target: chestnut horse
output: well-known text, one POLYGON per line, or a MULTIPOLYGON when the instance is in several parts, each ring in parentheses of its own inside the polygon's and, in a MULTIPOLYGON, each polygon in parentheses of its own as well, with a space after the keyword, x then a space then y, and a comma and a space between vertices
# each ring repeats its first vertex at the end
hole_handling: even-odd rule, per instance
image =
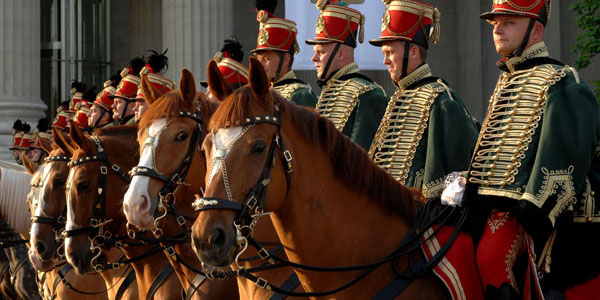
MULTIPOLYGON (((153 102, 141 121, 140 132, 138 139, 142 150, 140 167, 152 169, 152 156, 159 170, 164 174, 171 174, 184 159, 186 150, 191 146, 182 144, 176 138, 183 133, 190 137, 198 125, 186 118, 169 118, 168 116, 184 111, 194 112, 193 104, 189 103, 186 108, 184 103, 179 99, 185 99, 183 92, 180 98, 162 97, 153 102), (159 136, 155 137, 154 146, 144 145, 148 135, 163 131, 159 136), (163 127, 168 123, 168 128, 163 127), (147 160, 143 162, 145 156, 147 160)), ((150 229, 154 223, 154 207, 158 206, 160 189, 165 183, 153 178, 145 177, 139 173, 134 176, 125 200, 124 208, 130 221, 137 226, 145 226, 150 229), (145 201, 156 201, 150 204, 145 201)), ((190 161, 190 171, 185 181, 190 184, 178 185, 174 193, 173 203, 177 210, 188 215, 196 215, 191 209, 191 204, 194 198, 194 194, 201 194, 204 187, 204 181, 206 170, 205 160, 198 150, 190 161)), ((209 88, 216 99, 221 100, 232 91, 215 63, 211 61, 207 69, 209 88)), ((253 283, 238 277, 238 285, 241 299, 270 299, 274 293, 259 288, 253 283)), ((291 270, 279 269, 260 273, 261 277, 267 278, 277 283, 282 283, 293 274, 291 270)), ((261 222, 256 234, 260 238, 278 242, 276 234, 270 222, 261 222)), ((213 104, 208 104, 202 97, 198 99, 202 113, 202 120, 207 121, 217 106, 213 104), (211 106, 207 109, 202 109, 207 105, 211 106)), ((180 91, 196 86, 192 83, 193 78, 184 71, 182 75, 182 83, 186 80, 190 80, 189 84, 180 84, 180 91)), ((182 232, 174 221, 174 215, 169 215, 172 219, 173 226, 165 227, 161 221, 157 224, 164 231, 176 229, 174 233, 182 232)), ((186 248, 185 253, 188 261, 195 261, 195 268, 200 266, 194 254, 189 252, 189 244, 179 245, 186 248)), ((254 267, 259 260, 243 262, 246 267, 254 267)), ((200 129, 206 132, 205 122, 200 129)), ((193 95, 194 89, 187 93, 193 95)), ((247 256, 257 256, 253 254, 247 256)))
POLYGON ((65 251, 67 260, 80 274, 84 274, 115 266, 124 272, 124 266, 130 263, 135 271, 139 297, 141 299, 148 299, 152 297, 159 299, 180 299, 181 287, 159 245, 145 244, 127 239, 125 218, 122 213, 121 198, 127 187, 129 179, 124 170, 129 170, 138 159, 135 138, 137 130, 136 126, 118 126, 97 130, 94 136, 87 138, 79 128, 71 121, 71 143, 65 145, 73 153, 67 183, 67 220, 65 228, 65 251), (115 246, 120 248, 128 259, 108 261, 104 250, 115 246))
MULTIPOLYGON (((210 122, 211 134, 205 140, 204 148, 207 154, 208 173, 205 197, 197 200, 195 204, 200 211, 192 230, 192 241, 202 262, 216 266, 223 266, 234 262, 239 241, 251 236, 254 219, 266 212, 272 212, 270 216, 290 262, 306 265, 328 267, 364 265, 382 260, 396 250, 410 230, 416 216, 417 204, 423 200, 420 192, 401 186, 387 173, 371 162, 366 153, 337 130, 330 121, 289 103, 270 90, 266 74, 259 61, 250 59, 250 84, 233 92, 216 111, 210 122), (241 203, 248 205, 244 210, 241 203)), ((397 278, 395 270, 387 263, 372 269, 366 275, 362 269, 335 273, 310 271, 294 268, 307 292, 319 292, 333 290, 343 286, 364 274, 363 278, 332 296, 343 299, 369 299, 397 278)), ((396 299, 445 299, 449 296, 432 274, 415 278, 396 299)), ((407 256, 394 261, 396 269, 402 270, 409 264, 407 256)), ((270 284, 261 282, 266 288, 273 288, 270 284)))
MULTIPOLYGON (((80 299, 84 297, 88 299, 137 299, 137 289, 135 283, 131 286, 121 283, 122 270, 108 270, 100 274, 86 275, 80 275, 75 272, 71 271, 72 267, 64 262, 63 238, 60 234, 64 227, 66 219, 66 205, 65 186, 69 170, 67 165, 72 153, 66 153, 57 145, 44 143, 43 146, 49 154, 40 168, 23 156, 23 162, 26 169, 32 175, 31 190, 27 197, 32 219, 30 234, 30 241, 29 258, 36 270, 43 272, 41 283, 40 292, 46 300, 56 297, 60 299, 80 299), (69 286, 63 282, 61 276, 65 278, 69 286), (107 288, 99 288, 104 284, 107 288)), ((122 255, 120 251, 115 251, 109 255, 112 259, 117 259, 122 255)), ((54 140, 60 143, 61 141, 54 132, 54 140)))
POLYGON ((195 220, 195 214, 191 207, 195 192, 200 194, 200 187, 197 183, 203 181, 205 169, 203 154, 199 150, 206 130, 204 120, 208 120, 216 108, 218 104, 207 101, 203 94, 197 94, 193 76, 188 70, 183 69, 178 91, 172 91, 164 95, 155 90, 147 78, 142 75, 142 87, 145 99, 150 105, 140 120, 138 139, 141 157, 139 165, 132 172, 133 178, 124 199, 124 210, 129 222, 139 228, 151 229, 167 248, 166 254, 175 269, 188 298, 201 299, 238 299, 236 281, 232 279, 212 281, 205 281, 206 277, 199 272, 201 265, 191 248, 189 237, 189 224, 195 220), (160 217, 154 218, 155 212, 159 213, 160 217), (154 171, 151 175, 148 170, 154 171))

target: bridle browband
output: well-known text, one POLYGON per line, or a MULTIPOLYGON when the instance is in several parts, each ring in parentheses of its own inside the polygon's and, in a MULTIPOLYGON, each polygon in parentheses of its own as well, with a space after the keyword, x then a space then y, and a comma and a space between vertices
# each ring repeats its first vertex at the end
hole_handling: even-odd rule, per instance
MULTIPOLYGON (((165 183, 159 192, 159 206, 164 206, 165 212, 159 217, 155 219, 155 227, 153 231, 156 237, 162 238, 162 231, 157 225, 159 220, 165 217, 167 213, 172 213, 183 231, 182 236, 185 237, 189 231, 186 225, 186 220, 185 216, 181 215, 172 200, 174 194, 177 187, 184 183, 188 172, 190 168, 195 149, 198 143, 204 140, 205 134, 203 128, 204 123, 199 108, 196 106, 196 112, 180 111, 177 116, 184 118, 190 118, 196 121, 197 125, 192 135, 186 154, 184 158, 176 169, 168 175, 164 175, 158 170, 154 162, 154 154, 153 143, 154 139, 158 137, 162 131, 160 131, 154 136, 148 135, 144 143, 143 147, 147 146, 152 147, 153 167, 136 166, 130 172, 130 176, 145 176, 157 179, 165 183)), ((167 124, 163 130, 167 128, 167 124)))

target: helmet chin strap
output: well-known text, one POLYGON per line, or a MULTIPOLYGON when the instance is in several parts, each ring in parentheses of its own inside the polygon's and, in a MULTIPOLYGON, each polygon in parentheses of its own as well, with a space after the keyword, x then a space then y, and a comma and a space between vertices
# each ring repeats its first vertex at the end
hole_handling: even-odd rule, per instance
POLYGON ((507 57, 516 57, 521 56, 524 51, 526 46, 529 41, 530 36, 531 32, 536 20, 532 18, 531 18, 528 25, 525 36, 524 36, 523 40, 518 48, 511 54, 507 57))
POLYGON ((107 110, 103 108, 101 108, 102 113, 101 114, 99 118, 93 123, 91 127, 95 129, 96 128, 98 127, 98 124, 104 115, 105 114, 107 113, 107 110))
POLYGON ((410 44, 409 42, 405 42, 404 47, 403 63, 402 68, 401 79, 404 78, 408 75, 407 72, 408 63, 409 57, 410 44))
POLYGON ((279 51, 279 55, 280 61, 279 59, 278 67, 271 81, 274 82, 276 81, 279 76, 280 75, 284 60, 285 56, 285 52, 281 51, 279 51))
POLYGON ((325 79, 326 77, 332 62, 339 49, 341 45, 341 43, 336 43, 336 44, 330 56, 329 57, 323 72, 322 73, 319 77, 317 81, 317 82, 320 88, 321 87, 326 84, 327 80, 325 79))

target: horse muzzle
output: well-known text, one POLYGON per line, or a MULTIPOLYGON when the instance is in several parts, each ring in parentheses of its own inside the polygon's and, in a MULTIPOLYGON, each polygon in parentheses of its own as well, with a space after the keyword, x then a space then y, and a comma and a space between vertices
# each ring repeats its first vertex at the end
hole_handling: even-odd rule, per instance
POLYGON ((208 229, 207 226, 201 229, 196 226, 197 221, 192 228, 192 247, 200 260, 206 264, 216 267, 225 267, 232 263, 234 259, 238 249, 236 241, 236 233, 233 227, 229 229, 220 224, 215 224, 208 229))

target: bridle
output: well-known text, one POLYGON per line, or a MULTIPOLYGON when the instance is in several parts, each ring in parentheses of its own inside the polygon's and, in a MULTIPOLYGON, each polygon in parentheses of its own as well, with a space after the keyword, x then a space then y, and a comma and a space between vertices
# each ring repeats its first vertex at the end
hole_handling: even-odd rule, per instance
MULTIPOLYGON (((87 156, 76 160, 72 160, 67 164, 71 168, 91 162, 100 162, 97 192, 93 210, 93 215, 90 221, 90 225, 84 226, 69 230, 64 230, 62 234, 63 238, 71 237, 89 232, 89 238, 91 243, 90 250, 97 253, 92 259, 92 266, 98 272, 106 270, 102 265, 94 263, 102 254, 101 246, 112 241, 111 239, 118 239, 113 237, 112 233, 104 228, 104 225, 113 220, 105 220, 106 208, 106 193, 107 189, 106 178, 109 169, 121 177, 125 182, 130 183, 130 179, 126 173, 116 164, 111 163, 107 157, 100 139, 96 136, 90 136, 96 147, 97 153, 91 156, 87 156)), ((69 178, 67 185, 67 197, 70 197, 71 184, 72 178, 69 178)))
POLYGON ((190 168, 195 149, 199 141, 203 141, 205 136, 203 129, 203 121, 202 116, 198 107, 196 107, 196 112, 180 111, 177 116, 184 118, 190 118, 196 121, 197 125, 192 134, 190 142, 186 154, 184 158, 175 170, 168 175, 165 175, 158 170, 154 159, 155 155, 154 141, 168 126, 166 126, 154 135, 148 134, 144 142, 142 150, 146 147, 150 147, 152 155, 152 167, 138 166, 134 167, 129 173, 131 177, 136 176, 145 176, 157 179, 165 183, 158 194, 159 198, 158 209, 163 211, 159 217, 155 218, 153 232, 156 237, 161 238, 163 232, 158 226, 158 222, 165 217, 169 213, 173 214, 183 232, 180 236, 185 239, 189 230, 186 225, 186 217, 180 214, 173 202, 174 194, 178 186, 184 184, 187 175, 190 168))
POLYGON ((275 165, 275 155, 278 147, 282 157, 284 172, 286 177, 287 191, 289 192, 291 181, 290 175, 292 171, 292 155, 286 148, 281 133, 281 126, 279 114, 279 106, 275 103, 274 110, 274 116, 259 116, 247 118, 242 125, 246 127, 225 147, 229 149, 249 129, 257 124, 270 124, 275 126, 277 130, 273 136, 265 164, 255 185, 251 188, 242 204, 235 202, 231 194, 225 164, 225 149, 217 149, 213 161, 213 165, 218 162, 222 166, 221 170, 228 199, 212 197, 200 197, 196 199, 192 205, 196 211, 201 211, 217 209, 233 210, 237 212, 236 217, 233 224, 236 229, 238 237, 238 244, 242 247, 242 251, 238 252, 235 261, 239 268, 243 268, 238 263, 239 257, 246 250, 249 241, 254 246, 260 245, 257 249, 261 258, 267 259, 270 255, 266 249, 252 238, 255 227, 259 217, 265 215, 264 210, 264 204, 268 186, 271 181, 271 172, 275 165))
MULTIPOLYGON (((62 233, 63 232, 66 220, 66 203, 58 216, 59 217, 50 217, 43 209, 44 199, 42 199, 40 194, 43 187, 43 183, 48 180, 49 172, 43 176, 39 182, 32 184, 32 187, 35 191, 35 197, 29 201, 31 201, 32 207, 39 206, 40 215, 35 215, 35 208, 34 210, 34 214, 31 218, 31 223, 46 224, 50 224, 55 235, 55 239, 58 241, 63 240, 62 233)), ((57 155, 44 158, 45 163, 49 164, 54 162, 61 161, 68 163, 71 159, 71 157, 60 155, 57 155)), ((62 247, 62 244, 57 249, 57 255, 62 258, 64 255, 59 252, 62 247)))

